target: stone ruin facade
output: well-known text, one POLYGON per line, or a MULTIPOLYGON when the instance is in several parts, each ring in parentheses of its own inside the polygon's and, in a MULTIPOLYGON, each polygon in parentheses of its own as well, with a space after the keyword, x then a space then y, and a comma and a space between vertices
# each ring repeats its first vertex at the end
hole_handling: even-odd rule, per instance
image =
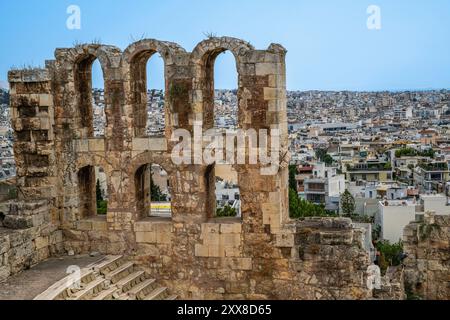
POLYGON ((450 216, 442 216, 431 214, 426 214, 424 216, 411 223, 405 228, 404 235, 404 248, 407 255, 404 272, 405 276, 405 288, 407 292, 415 298, 421 299, 438 300, 450 300, 450 216))
POLYGON ((105 254, 123 254, 139 263, 143 268, 181 298, 190 299, 367 299, 373 296, 367 285, 367 269, 370 264, 369 253, 364 247, 364 230, 355 228, 350 219, 314 218, 298 221, 289 219, 288 190, 288 142, 286 98, 285 48, 273 43, 266 50, 258 50, 245 41, 224 37, 207 39, 188 52, 175 43, 152 40, 142 40, 132 44, 123 52, 116 47, 93 44, 55 50, 55 60, 46 62, 45 69, 15 70, 9 73, 12 121, 16 139, 14 149, 17 166, 18 200, 9 204, 0 234, 0 278, 16 273, 51 256, 71 252, 78 254, 95 251, 105 254), (174 129, 185 129, 192 134, 196 121, 202 121, 204 131, 214 126, 214 60, 223 51, 229 51, 235 56, 238 75, 238 122, 241 129, 279 129, 281 148, 279 171, 274 175, 261 175, 261 165, 235 165, 240 186, 242 218, 215 218, 214 166, 198 165, 175 166, 170 155, 175 142, 170 139, 174 129), (145 136, 146 114, 146 63, 153 54, 160 54, 165 64, 165 101, 166 135, 159 138, 145 136), (146 210, 147 179, 144 173, 150 164, 158 164, 167 171, 171 188, 172 217, 167 219, 148 217, 146 210), (101 62, 105 83, 106 124, 104 137, 93 138, 92 85, 91 67, 95 58, 101 62), (108 208, 106 216, 95 215, 95 188, 94 169, 102 166, 107 178, 108 208))

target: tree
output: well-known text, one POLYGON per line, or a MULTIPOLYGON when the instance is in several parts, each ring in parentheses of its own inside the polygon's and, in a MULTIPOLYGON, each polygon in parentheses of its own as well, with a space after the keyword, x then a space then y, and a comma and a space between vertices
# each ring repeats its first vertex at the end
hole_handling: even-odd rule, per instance
POLYGON ((97 210, 97 214, 101 215, 105 215, 107 212, 107 201, 104 200, 101 188, 99 179, 97 179, 96 188, 96 196, 97 210))
POLYGON ((384 274, 389 266, 397 266, 402 263, 403 253, 403 244, 401 241, 392 245, 388 240, 383 240, 375 243, 376 248, 380 254, 379 266, 383 274, 384 274))
POLYGON ((430 148, 430 149, 424 151, 419 154, 424 157, 434 158, 436 153, 433 149, 430 148))
POLYGON ((436 153, 432 148, 426 149, 428 150, 422 151, 420 152, 412 148, 406 147, 396 150, 395 154, 396 158, 399 158, 403 156, 418 156, 425 157, 434 158, 436 153))
POLYGON ((335 214, 326 210, 324 205, 315 204, 303 199, 300 199, 296 191, 290 188, 289 193, 289 202, 290 218, 317 217, 336 216, 335 214))
POLYGON ((346 215, 353 215, 355 211, 355 200, 354 198, 348 190, 345 190, 341 197, 341 206, 342 212, 346 215))
POLYGON ((102 193, 99 179, 97 179, 96 186, 96 197, 97 203, 104 200, 103 197, 102 193))
POLYGON ((229 206, 230 205, 226 205, 222 208, 217 208, 216 216, 219 217, 234 217, 238 214, 237 213, 236 209, 229 206))
POLYGON ((415 150, 416 149, 406 147, 396 150, 395 154, 396 158, 401 158, 403 156, 415 156, 419 153, 415 150))
POLYGON ((167 196, 161 192, 160 187, 155 184, 154 183, 152 177, 150 177, 151 191, 151 200, 157 202, 163 202, 167 201, 167 196))
POLYGON ((317 149, 316 151, 315 149, 316 156, 320 161, 325 163, 327 165, 331 165, 333 162, 334 161, 332 157, 328 154, 326 149, 317 149))
POLYGON ((297 167, 294 165, 289 165, 289 188, 295 190, 297 190, 297 183, 295 177, 297 174, 297 167))

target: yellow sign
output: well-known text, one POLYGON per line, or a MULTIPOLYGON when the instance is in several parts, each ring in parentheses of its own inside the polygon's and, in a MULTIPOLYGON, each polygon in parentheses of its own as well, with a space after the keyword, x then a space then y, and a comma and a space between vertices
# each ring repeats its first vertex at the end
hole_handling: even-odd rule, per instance
POLYGON ((170 210, 171 208, 171 204, 169 203, 152 203, 150 207, 152 208, 150 209, 154 209, 165 210, 163 209, 170 210))

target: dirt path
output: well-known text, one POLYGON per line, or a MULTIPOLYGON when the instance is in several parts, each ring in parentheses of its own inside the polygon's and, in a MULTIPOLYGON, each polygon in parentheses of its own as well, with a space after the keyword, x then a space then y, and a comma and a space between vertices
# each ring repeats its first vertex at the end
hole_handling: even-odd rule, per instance
POLYGON ((0 300, 31 300, 36 296, 44 291, 56 282, 67 276, 66 271, 69 266, 76 265, 81 268, 85 267, 94 262, 98 261, 102 257, 79 256, 74 257, 53 258, 39 264, 34 267, 8 279, 6 282, 0 283, 0 300))

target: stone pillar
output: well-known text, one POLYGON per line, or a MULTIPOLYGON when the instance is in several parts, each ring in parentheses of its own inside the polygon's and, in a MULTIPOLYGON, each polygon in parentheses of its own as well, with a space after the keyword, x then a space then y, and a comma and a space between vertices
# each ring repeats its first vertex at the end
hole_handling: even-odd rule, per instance
MULTIPOLYGON (((258 134, 265 129, 268 135, 267 156, 273 152, 270 145, 272 135, 278 135, 279 141, 278 153, 271 171, 261 160, 259 153, 258 158, 258 164, 238 165, 239 181, 241 192, 243 217, 245 224, 252 225, 251 229, 255 232, 277 233, 283 222, 288 220, 288 205, 287 166, 288 134, 287 130, 286 99, 285 49, 278 45, 271 45, 267 51, 253 51, 244 56, 240 68, 240 81, 242 86, 239 91, 239 115, 240 127, 247 131, 253 128, 258 134)), ((266 147, 259 135, 258 137, 259 149, 266 147)))
POLYGON ((53 129, 54 121, 54 109, 52 91, 52 81, 49 69, 32 69, 34 70, 11 71, 9 75, 11 102, 11 115, 15 138, 14 151, 17 169, 17 176, 18 196, 20 200, 52 199, 56 196, 55 189, 57 177, 55 166, 54 133, 53 129))

